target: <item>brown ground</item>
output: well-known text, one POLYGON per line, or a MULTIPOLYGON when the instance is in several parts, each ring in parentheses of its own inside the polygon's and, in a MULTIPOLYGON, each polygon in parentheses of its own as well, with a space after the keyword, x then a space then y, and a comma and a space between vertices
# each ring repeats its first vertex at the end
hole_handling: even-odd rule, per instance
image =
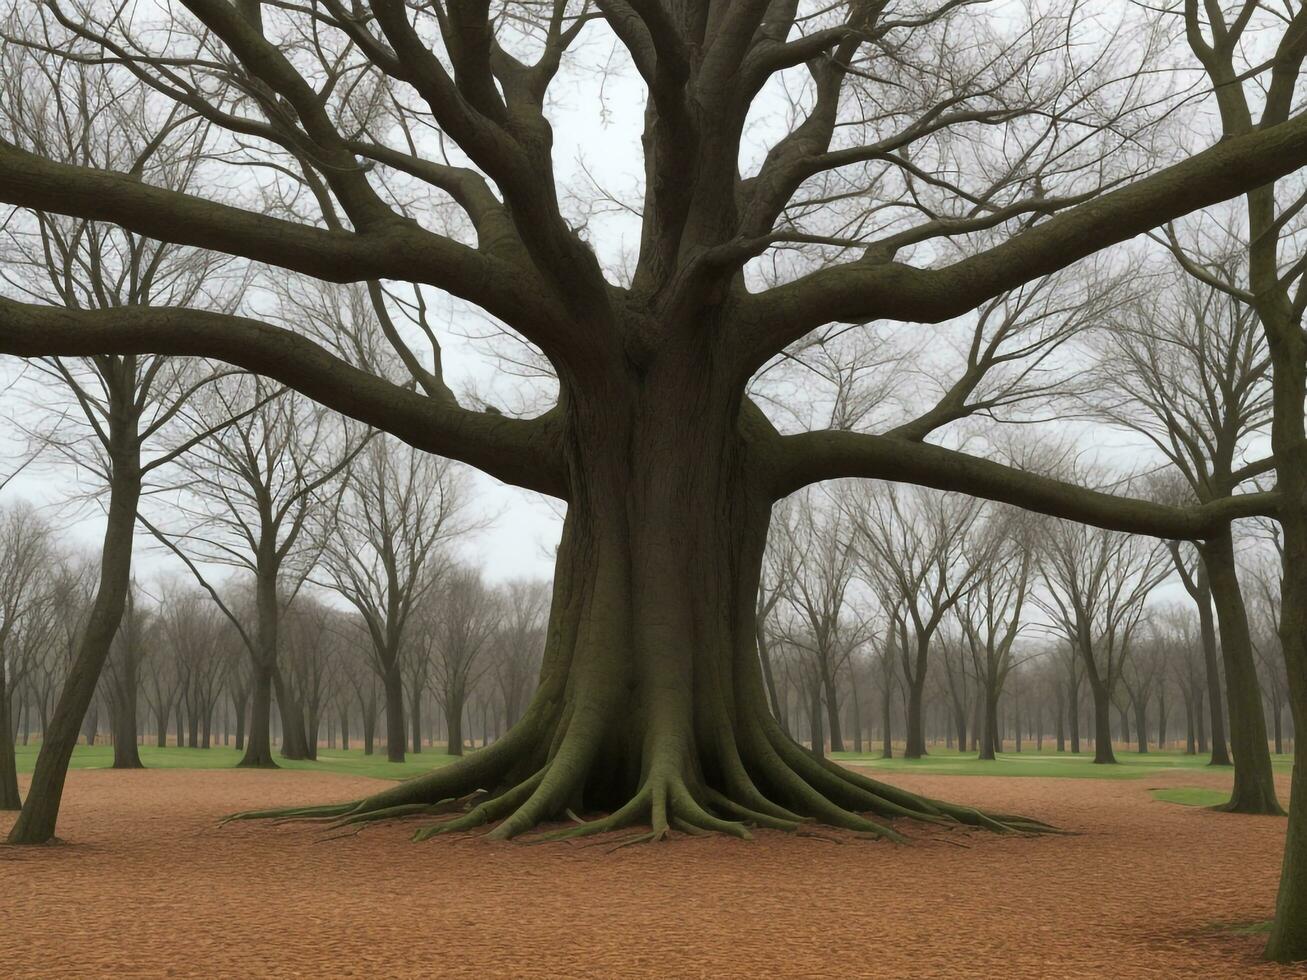
POLYGON ((0 848, 0 975, 42 977, 172 975, 538 976, 1217 977, 1289 975, 1257 961, 1261 938, 1213 931, 1213 924, 1264 920, 1271 914, 1285 821, 1232 816, 1152 800, 1149 785, 1228 785, 1228 775, 1186 773, 1124 781, 966 777, 895 777, 913 790, 1042 818, 1082 833, 1075 837, 1004 838, 978 833, 937 834, 907 847, 850 840, 841 844, 762 831, 755 842, 687 838, 615 851, 582 843, 527 846, 467 839, 408 844, 412 826, 378 825, 353 838, 328 842, 304 825, 214 824, 220 815, 237 809, 324 801, 366 792, 378 785, 369 780, 299 772, 163 771, 74 771, 60 833, 74 843, 41 849, 0 848))

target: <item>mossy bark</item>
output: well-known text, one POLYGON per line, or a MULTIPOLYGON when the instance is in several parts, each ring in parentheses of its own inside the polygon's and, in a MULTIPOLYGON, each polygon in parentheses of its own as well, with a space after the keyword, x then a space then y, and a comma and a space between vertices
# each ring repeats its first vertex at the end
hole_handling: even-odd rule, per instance
POLYGON ((656 838, 674 830, 748 836, 751 825, 795 830, 807 819, 891 839, 901 836, 881 821, 905 816, 933 823, 965 822, 1000 829, 1039 830, 1043 825, 1018 819, 1001 822, 964 807, 927 800, 866 778, 810 753, 787 736, 770 712, 756 643, 755 602, 772 502, 736 423, 740 407, 688 372, 659 379, 653 371, 631 387, 593 393, 584 405, 571 400, 570 504, 559 549, 547 643, 538 690, 521 720, 495 743, 444 768, 357 802, 288 814, 332 818, 348 824, 446 810, 454 800, 473 798, 476 805, 418 835, 460 830, 493 823, 492 837, 511 838, 571 814, 605 814, 557 833, 579 837, 644 822, 656 838))

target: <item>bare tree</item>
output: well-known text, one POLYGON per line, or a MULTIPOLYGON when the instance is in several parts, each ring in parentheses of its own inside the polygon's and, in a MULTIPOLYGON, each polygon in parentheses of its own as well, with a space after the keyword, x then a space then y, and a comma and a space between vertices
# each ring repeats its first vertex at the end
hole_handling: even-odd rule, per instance
MULTIPOLYGON (((450 463, 383 436, 371 440, 348 467, 321 559, 325 583, 354 607, 365 625, 372 644, 374 666, 382 680, 386 695, 387 751, 390 762, 403 762, 406 738, 403 672, 408 646, 406 633, 416 606, 436 584, 448 563, 447 545, 471 527, 465 515, 466 482, 450 463)), ((414 709, 424 685, 414 686, 414 709)))
POLYGON ((145 519, 146 528, 183 560, 236 629, 250 656, 252 672, 252 713, 246 749, 240 766, 275 767, 271 752, 270 715, 274 687, 282 720, 283 756, 294 759, 309 755, 302 712, 278 667, 280 619, 298 593, 322 551, 323 520, 334 506, 329 499, 338 493, 342 474, 357 450, 356 440, 311 402, 255 377, 225 378, 209 387, 177 416, 181 424, 204 437, 174 463, 183 476, 184 489, 175 504, 173 523, 158 526, 145 519), (254 591, 254 624, 249 629, 198 566, 204 562, 231 567, 248 576, 254 591), (206 418, 232 419, 219 438, 208 436, 206 418))
MULTIPOLYGON (((1153 282, 1149 297, 1127 306, 1104 333, 1104 359, 1097 376, 1096 409, 1113 423, 1146 435, 1180 476, 1183 495, 1203 503, 1231 496, 1242 484, 1273 467, 1273 459, 1246 460, 1253 441, 1270 422, 1271 400, 1267 344, 1253 309, 1231 293, 1182 274, 1178 282, 1153 282)), ((1212 764, 1229 764, 1221 706, 1227 705, 1236 772, 1232 796, 1224 808, 1232 812, 1282 814, 1276 795, 1254 656, 1236 566, 1234 540, 1229 525, 1197 546, 1202 567, 1192 571, 1183 561, 1179 541, 1172 545, 1173 559, 1185 587, 1198 606, 1202 625, 1212 712, 1212 764), (1218 612, 1227 696, 1222 698, 1211 604, 1218 612)), ((1236 280, 1237 256, 1227 259, 1227 278, 1236 280)))
POLYGON ((1055 521, 1042 531, 1043 546, 1040 570, 1047 591, 1037 600, 1071 644, 1083 664, 1093 697, 1094 713, 1095 763, 1116 763, 1112 742, 1110 709, 1125 658, 1142 619, 1145 602, 1154 587, 1166 576, 1170 564, 1164 547, 1157 543, 1120 533, 1055 521))
MULTIPOLYGON (((1176 154, 1156 125, 1185 100, 1144 68, 1167 54, 1168 19, 1140 6, 1105 38, 1089 34, 1078 2, 1059 4, 1028 24, 966 3, 556 3, 540 9, 484 3, 414 6, 397 0, 306 5, 190 0, 162 31, 144 30, 127 7, 51 3, 9 28, 10 40, 111 62, 163 104, 181 104, 230 140, 222 163, 244 176, 275 167, 276 214, 233 206, 248 180, 213 181, 211 194, 191 195, 0 144, 0 199, 28 207, 78 213, 324 280, 423 282, 485 311, 547 356, 558 390, 556 407, 529 419, 463 407, 449 392, 428 336, 395 337, 413 379, 408 387, 379 378, 266 318, 198 311, 55 311, 4 301, 2 350, 27 356, 145 348, 230 358, 427 449, 569 501, 547 671, 520 725, 484 753, 339 811, 392 812, 496 787, 491 797, 443 829, 500 820, 493 833, 512 837, 558 815, 588 790, 617 808, 575 834, 650 819, 655 837, 677 824, 745 836, 744 820, 795 828, 801 815, 890 836, 870 815, 911 812, 984 822, 976 813, 896 791, 803 752, 770 718, 753 638, 754 602, 771 504, 806 485, 834 478, 887 478, 994 498, 1055 515, 1168 538, 1199 539, 1228 517, 1274 510, 1273 494, 1178 508, 1106 494, 926 442, 936 416, 903 433, 827 430, 782 435, 747 394, 754 373, 808 335, 836 323, 943 322, 1187 212, 1263 185, 1307 162, 1307 119, 1282 113, 1163 168, 1176 154), (638 255, 606 264, 553 161, 549 90, 592 30, 610 40, 645 83, 642 184, 626 210, 640 226, 638 255), (745 124, 757 104, 774 96, 786 110, 784 133, 770 141, 745 124), (607 733, 628 721, 648 728, 621 740, 620 759, 600 749, 607 733)), ((1289 41, 1274 77, 1301 60, 1289 41)))
POLYGON ((53 556, 52 534, 48 524, 29 506, 20 505, 0 511, 0 810, 20 810, 22 805, 17 783, 12 713, 16 676, 16 655, 10 644, 21 623, 54 597, 47 575, 53 556))
POLYGON ((507 726, 511 726, 519 720, 529 700, 532 688, 539 674, 545 644, 551 586, 549 582, 534 580, 513 580, 501 587, 500 603, 502 618, 496 631, 494 672, 507 726))
POLYGON ((449 572, 438 592, 428 593, 424 600, 425 640, 431 653, 433 687, 442 707, 448 731, 448 753, 454 755, 463 755, 463 723, 469 695, 481 677, 491 666, 489 655, 494 639, 501 608, 495 594, 484 585, 478 572, 470 569, 456 569, 449 572))
POLYGON ((1002 746, 998 737, 997 718, 999 700, 1008 677, 1023 660, 1014 656, 1014 646, 1025 624, 1022 617, 1034 576, 1036 559, 1033 528, 1021 526, 1022 518, 1010 510, 991 515, 988 526, 976 529, 971 545, 984 559, 975 576, 975 587, 964 595, 956 607, 956 616, 962 627, 985 708, 980 737, 979 759, 992 761, 1002 746))
POLYGON ((886 609, 894 609, 898 627, 901 663, 908 701, 906 758, 918 758, 926 754, 922 705, 932 640, 947 615, 974 586, 988 558, 976 535, 985 510, 980 499, 890 488, 857 496, 854 516, 863 575, 886 609))

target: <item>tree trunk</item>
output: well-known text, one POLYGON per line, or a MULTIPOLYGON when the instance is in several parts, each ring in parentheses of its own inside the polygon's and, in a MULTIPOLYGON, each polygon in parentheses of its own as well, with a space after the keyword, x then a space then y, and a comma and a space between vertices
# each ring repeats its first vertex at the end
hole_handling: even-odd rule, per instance
POLYGON ((110 646, 120 626, 130 585, 134 530, 141 483, 139 455, 114 457, 109 502, 98 587, 77 651, 42 742, 26 802, 8 837, 10 844, 43 844, 54 837, 67 771, 82 721, 93 699, 110 646))
POLYGON ((863 753, 863 736, 861 712, 857 689, 857 680, 851 668, 850 673, 852 681, 850 689, 852 713, 852 726, 854 730, 854 752, 859 755, 863 753))
POLYGON ((240 752, 245 751, 247 705, 249 700, 249 688, 242 687, 238 697, 234 702, 235 726, 235 749, 240 752))
POLYGON ((831 752, 845 752, 842 734, 841 721, 839 713, 839 701, 837 687, 833 673, 827 667, 823 661, 822 672, 822 681, 825 699, 831 752))
POLYGON ((113 769, 143 769, 137 744, 137 659, 133 653, 124 658, 129 662, 122 665, 116 679, 111 715, 113 730, 113 769))
POLYGON ((1070 745, 1072 754, 1079 754, 1081 750, 1080 737, 1079 691, 1072 686, 1068 691, 1068 718, 1070 734, 1070 745))
POLYGON ((996 719, 998 708, 998 693, 995 685, 986 682, 984 689, 984 715, 982 723, 982 739, 978 759, 992 761, 996 759, 998 748, 996 741, 996 719))
POLYGON ((809 692, 809 709, 808 714, 810 738, 810 750, 816 757, 824 757, 825 751, 825 736, 822 717, 822 694, 820 684, 814 680, 809 692))
POLYGON ((7 686, 4 657, 0 654, 0 811, 16 811, 21 809, 22 804, 17 782, 15 748, 13 741, 11 719, 11 694, 7 686))
MULTIPOLYGON (((1284 754, 1284 749, 1282 715, 1282 705, 1281 700, 1277 697, 1274 702, 1272 710, 1273 717, 1274 739, 1274 751, 1276 755, 1280 755, 1284 754)), ((26 744, 26 738, 23 743, 26 744)))
POLYGON ((882 711, 882 758, 889 759, 893 758, 892 733, 891 719, 892 715, 892 688, 889 678, 885 676, 883 688, 882 711))
POLYGON ((906 740, 904 759, 916 759, 925 757, 927 753, 924 734, 924 719, 923 706, 925 679, 925 672, 921 669, 914 680, 908 682, 908 699, 906 723, 906 740))
POLYGON ((271 667, 256 662, 252 666, 252 688, 250 725, 244 754, 237 767, 258 768, 278 768, 272 756, 271 729, 271 700, 273 684, 271 667))
POLYGON ((1061 753, 1066 751, 1065 728, 1065 701, 1063 697, 1062 692, 1059 687, 1056 693, 1055 699, 1056 703, 1056 752, 1061 753))
POLYGON ((310 760, 313 756, 310 750, 307 732, 307 725, 302 706, 294 693, 284 679, 279 667, 274 666, 272 670, 272 680, 280 716, 282 732, 281 756, 288 760, 310 760))
POLYGON ((1206 563, 1200 559, 1197 566, 1196 575, 1198 591, 1197 603, 1200 619, 1200 628, 1207 684, 1207 698, 1210 708, 1210 721, 1212 765, 1230 765, 1224 714, 1225 697, 1223 697, 1218 660, 1218 643, 1212 607, 1212 597, 1206 563))
POLYGON ((1137 754, 1147 754, 1149 750, 1147 734, 1147 697, 1140 697, 1134 701, 1135 713, 1135 732, 1137 740, 1137 754))
POLYGON ((1221 809, 1231 812, 1259 814, 1283 814, 1276 794, 1260 688, 1244 602, 1238 578, 1231 532, 1227 523, 1221 533, 1208 537, 1201 549, 1217 611, 1229 709, 1229 736, 1235 764, 1234 783, 1231 798, 1221 809))
POLYGON ((405 758, 405 745, 407 737, 404 714, 404 694, 402 674, 396 661, 386 672, 383 678, 385 693, 387 752, 388 762, 403 762, 405 758))
POLYGON ((463 735, 462 726, 464 710, 464 704, 462 692, 456 688, 445 693, 447 736, 447 753, 456 756, 463 756, 463 735))
POLYGON ((1165 751, 1167 742, 1167 706, 1165 694, 1165 682, 1163 681, 1159 686, 1157 698, 1158 724, 1157 729, 1158 733, 1157 740, 1159 751, 1165 751))
POLYGON ((415 682, 412 686, 411 709, 412 752, 419 755, 422 750, 421 698, 421 686, 415 682))
POLYGON ((1113 764, 1117 761, 1113 752, 1111 726, 1111 698, 1109 692, 1101 682, 1096 682, 1091 676, 1090 687, 1094 705, 1094 725, 1095 749, 1094 764, 1113 764))
MULTIPOLYGON (((674 828, 749 836, 746 824, 796 830, 799 817, 896 840, 901 835, 872 819, 915 813, 985 823, 973 810, 915 796, 818 757, 786 736, 770 712, 756 645, 756 598, 771 507, 759 461, 749 459, 737 427, 761 422, 741 418, 739 401, 713 406, 719 392, 695 388, 695 378, 712 359, 688 343, 685 370, 666 378, 666 367, 650 364, 630 388, 608 391, 593 405, 569 388, 570 448, 570 500, 558 552, 552 607, 538 689, 520 722, 492 746, 336 811, 352 816, 464 797, 482 788, 488 793, 469 813, 438 824, 439 833, 496 823, 489 835, 507 839, 571 812, 606 812, 610 815, 568 829, 581 836, 646 822, 655 838, 674 828)), ((462 705, 447 700, 451 736, 456 736, 462 705)))

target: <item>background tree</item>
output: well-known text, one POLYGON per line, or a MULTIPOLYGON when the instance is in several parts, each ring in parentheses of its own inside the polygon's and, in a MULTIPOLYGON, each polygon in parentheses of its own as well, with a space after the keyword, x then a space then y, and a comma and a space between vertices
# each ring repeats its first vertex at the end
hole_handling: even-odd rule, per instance
MULTIPOLYGON (((325 582, 358 611, 372 644, 374 666, 382 680, 386 697, 388 760, 402 763, 406 739, 403 670, 408 647, 406 632, 415 608, 436 584, 447 563, 447 547, 452 540, 470 529, 464 511, 466 492, 464 482, 451 464, 385 437, 372 439, 347 468, 321 559, 325 582)), ((414 686, 414 709, 425 685, 414 686)))
POLYGON ((1146 539, 1066 522, 1053 522, 1044 530, 1040 572, 1047 591, 1039 601, 1073 647, 1083 665, 1093 698, 1094 715, 1095 763, 1115 763, 1110 710, 1124 660, 1140 624, 1148 594, 1167 574, 1169 563, 1164 546, 1146 539))
POLYGON ((339 491, 340 477, 357 450, 341 427, 310 401, 255 377, 229 377, 210 387, 177 417, 189 430, 205 436, 175 463, 184 480, 185 493, 176 500, 172 525, 145 525, 188 566, 236 629, 250 656, 253 688, 250 726, 242 767, 275 767, 271 752, 270 715, 274 687, 282 723, 284 757, 295 759, 309 755, 302 713, 277 664, 280 651, 279 625, 285 609, 299 592, 322 550, 322 519, 332 508, 326 501, 339 491), (196 563, 225 565, 247 575, 254 594, 254 623, 248 628, 196 563), (208 436, 206 418, 233 419, 218 438, 208 436))
POLYGON ((977 578, 989 559, 976 534, 985 510, 979 498, 951 496, 889 487, 878 493, 859 496, 855 513, 856 541, 864 574, 884 607, 898 610, 901 664, 907 697, 907 739, 904 758, 919 758, 926 753, 922 705, 932 641, 946 616, 975 585, 977 578))
MULTIPOLYGON (((1246 459, 1254 439, 1265 432, 1271 409, 1267 346, 1254 311, 1243 300, 1181 272, 1151 284, 1150 297, 1126 305, 1103 334, 1104 356, 1098 376, 1097 411, 1118 425, 1143 434, 1171 464, 1191 499, 1204 502, 1232 495, 1240 485, 1274 465, 1270 459, 1246 459)), ((1228 705, 1231 743, 1236 767, 1233 793, 1225 808, 1233 812, 1282 813, 1276 796, 1254 656, 1237 572, 1233 534, 1228 527, 1197 546, 1202 567, 1192 571, 1182 560, 1179 542, 1173 545, 1174 559, 1183 584, 1198 605, 1203 629, 1212 713, 1213 764, 1228 763, 1221 707, 1228 705), (1210 609, 1215 602, 1221 633, 1219 649, 1225 667, 1226 699, 1222 699, 1216 660, 1218 646, 1210 609)), ((1228 260, 1232 273, 1239 266, 1237 255, 1228 260)))
POLYGON ((47 574, 53 555, 50 527, 30 506, 9 507, 0 513, 0 810, 19 810, 22 805, 17 783, 12 709, 14 698, 16 653, 11 645, 21 624, 43 605, 53 598, 47 574))
POLYGON ((470 693, 480 678, 491 665, 489 656, 501 610, 495 596, 483 583, 478 572, 464 567, 448 571, 439 593, 429 593, 424 601, 425 637, 432 663, 432 682, 443 712, 448 732, 448 753, 462 756, 464 749, 463 723, 470 693))

